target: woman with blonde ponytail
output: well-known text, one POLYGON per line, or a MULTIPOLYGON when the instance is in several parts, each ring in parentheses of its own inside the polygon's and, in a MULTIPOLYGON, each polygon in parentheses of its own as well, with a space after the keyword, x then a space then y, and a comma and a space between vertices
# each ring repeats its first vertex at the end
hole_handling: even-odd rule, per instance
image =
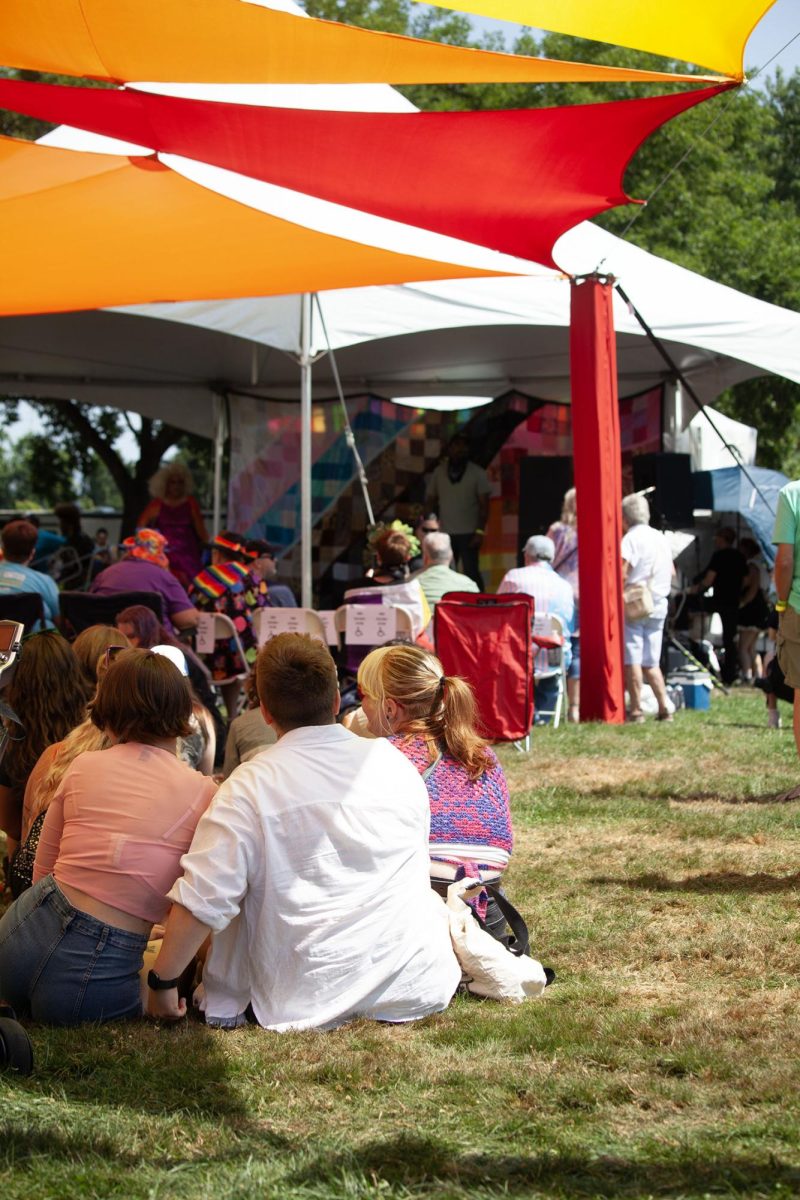
POLYGON ((363 709, 373 735, 387 737, 416 767, 425 780, 431 807, 430 852, 433 874, 478 876, 482 871, 501 872, 508 863, 513 843, 507 783, 495 754, 475 730, 477 712, 471 687, 458 676, 446 676, 437 657, 413 644, 395 644, 374 649, 361 664, 357 678, 363 709))

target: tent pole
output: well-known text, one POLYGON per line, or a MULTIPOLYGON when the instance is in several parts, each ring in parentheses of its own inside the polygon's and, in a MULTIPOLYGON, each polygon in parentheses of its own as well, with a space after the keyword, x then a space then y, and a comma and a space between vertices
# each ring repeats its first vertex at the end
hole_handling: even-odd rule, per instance
POLYGON ((221 524, 221 508, 222 470, 226 432, 226 409, 225 398, 216 392, 213 397, 214 405, 213 493, 212 525, 214 537, 220 532, 221 524))
POLYGON ((312 559, 311 466, 312 376, 311 337, 312 329, 312 294, 306 293, 301 296, 300 342, 301 400, 301 439, 300 472, 301 509, 300 520, 301 590, 301 607, 312 608, 312 559))

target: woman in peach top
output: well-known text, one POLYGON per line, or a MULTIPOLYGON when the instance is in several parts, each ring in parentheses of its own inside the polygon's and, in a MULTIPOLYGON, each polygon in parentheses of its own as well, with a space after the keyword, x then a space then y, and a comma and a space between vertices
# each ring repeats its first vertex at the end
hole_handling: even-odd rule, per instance
POLYGON ((213 782, 191 770, 176 757, 176 738, 188 734, 192 700, 185 680, 170 660, 145 650, 127 649, 116 658, 100 684, 91 717, 112 743, 108 749, 81 754, 67 771, 47 811, 34 864, 34 886, 17 899, 0 922, 0 997, 22 1015, 53 1024, 68 1025, 130 1017, 141 1013, 139 974, 152 925, 164 920, 169 906, 165 896, 180 873, 180 860, 215 789, 213 782))

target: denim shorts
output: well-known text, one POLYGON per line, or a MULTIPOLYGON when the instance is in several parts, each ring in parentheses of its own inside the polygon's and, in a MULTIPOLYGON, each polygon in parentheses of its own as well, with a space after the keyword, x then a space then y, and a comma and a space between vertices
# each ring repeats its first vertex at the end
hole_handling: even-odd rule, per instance
POLYGON ((13 1006, 17 1013, 47 1024, 66 1025, 117 1020, 142 1015, 139 974, 148 937, 110 926, 72 906, 49 875, 19 896, 0 921, 0 999, 13 1006))
POLYGON ((637 621, 625 621, 624 630, 624 662, 626 666, 635 665, 651 668, 659 667, 665 619, 667 615, 667 605, 665 600, 656 598, 653 612, 650 617, 637 621))

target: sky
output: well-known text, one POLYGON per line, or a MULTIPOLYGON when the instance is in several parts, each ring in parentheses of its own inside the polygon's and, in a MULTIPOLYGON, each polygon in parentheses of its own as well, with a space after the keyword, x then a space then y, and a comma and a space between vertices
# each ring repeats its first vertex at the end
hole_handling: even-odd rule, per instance
MULTIPOLYGON (((774 5, 759 23, 748 43, 745 57, 746 67, 751 73, 781 51, 777 58, 766 68, 764 73, 758 80, 752 79, 756 87, 779 67, 787 74, 800 67, 800 3, 796 0, 777 0, 774 5), (791 41, 785 50, 781 48, 791 41)), ((39 428, 38 420, 26 406, 20 405, 22 420, 7 428, 8 435, 14 440, 25 433, 39 428)), ((505 22, 492 21, 472 17, 471 22, 479 28, 507 31, 511 42, 520 28, 505 22)), ((124 456, 132 459, 136 457, 136 441, 128 433, 121 444, 121 449, 124 456)))

